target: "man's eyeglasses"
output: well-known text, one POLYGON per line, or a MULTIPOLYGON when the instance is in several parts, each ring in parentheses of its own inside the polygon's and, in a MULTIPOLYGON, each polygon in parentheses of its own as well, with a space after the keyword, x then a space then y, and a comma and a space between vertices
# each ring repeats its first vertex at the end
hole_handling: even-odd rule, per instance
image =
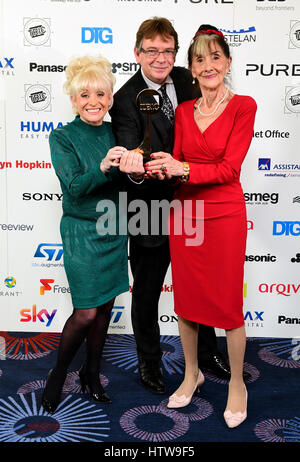
POLYGON ((162 51, 158 51, 153 49, 144 50, 146 49, 141 48, 140 51, 145 54, 148 58, 156 58, 161 54, 163 54, 165 58, 169 58, 170 59, 175 57, 176 51, 173 49, 166 50, 162 51))

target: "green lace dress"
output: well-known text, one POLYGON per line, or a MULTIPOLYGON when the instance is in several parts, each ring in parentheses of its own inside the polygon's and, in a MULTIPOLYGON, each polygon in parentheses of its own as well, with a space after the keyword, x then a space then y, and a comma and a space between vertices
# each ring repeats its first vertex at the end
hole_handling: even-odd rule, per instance
POLYGON ((73 306, 82 309, 94 308, 101 305, 129 289, 128 270, 127 235, 122 225, 121 229, 122 235, 118 233, 121 217, 119 211, 119 195, 122 183, 122 175, 117 168, 112 168, 108 174, 103 174, 100 169, 100 161, 115 144, 110 122, 104 122, 99 126, 93 126, 83 122, 78 116, 69 124, 52 131, 49 138, 52 162, 60 182, 63 195, 63 213, 60 228, 64 252, 64 265, 70 288, 73 306), (110 232, 104 233, 108 225, 110 232))

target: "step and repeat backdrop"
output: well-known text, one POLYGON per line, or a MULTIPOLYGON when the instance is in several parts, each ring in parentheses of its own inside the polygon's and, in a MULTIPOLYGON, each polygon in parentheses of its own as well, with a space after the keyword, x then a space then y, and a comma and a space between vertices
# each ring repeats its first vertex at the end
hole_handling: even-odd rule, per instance
MULTIPOLYGON (((230 46, 233 62, 230 79, 230 87, 235 93, 251 95, 257 101, 258 109, 251 147, 243 165, 242 179, 248 215, 248 235, 244 287, 244 310, 247 335, 251 337, 296 337, 300 330, 300 115, 300 0, 25 0, 1 0, 0 5, 0 284, 0 330, 60 332, 72 309, 68 284, 64 270, 63 250, 59 230, 62 200, 61 190, 51 162, 48 141, 50 131, 73 120, 73 115, 68 97, 63 93, 64 71, 70 58, 77 55, 101 53, 111 61, 117 89, 138 70, 133 51, 136 31, 142 21, 155 15, 166 17, 172 21, 179 35, 180 48, 176 61, 176 65, 187 66, 186 52, 193 34, 201 23, 210 23, 222 30, 230 46)), ((161 334, 178 335, 177 319, 173 311, 173 293, 172 278, 170 270, 162 288, 160 307, 161 334)), ((131 293, 118 296, 112 315, 109 333, 132 333, 130 317, 131 293)))

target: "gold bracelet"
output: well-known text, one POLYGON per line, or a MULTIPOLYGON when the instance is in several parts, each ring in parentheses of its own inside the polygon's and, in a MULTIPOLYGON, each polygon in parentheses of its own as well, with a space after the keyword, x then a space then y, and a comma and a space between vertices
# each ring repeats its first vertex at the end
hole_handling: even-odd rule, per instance
POLYGON ((182 176, 181 175, 181 180, 182 182, 186 182, 189 178, 190 167, 188 162, 183 162, 183 170, 184 172, 182 176))

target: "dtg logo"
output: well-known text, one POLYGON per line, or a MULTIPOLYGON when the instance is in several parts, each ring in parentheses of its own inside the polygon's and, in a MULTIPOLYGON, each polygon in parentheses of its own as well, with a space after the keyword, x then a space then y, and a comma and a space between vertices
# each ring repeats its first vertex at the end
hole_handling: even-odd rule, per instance
POLYGON ((81 42, 84 43, 89 43, 93 42, 96 43, 100 43, 98 42, 105 44, 114 42, 113 41, 112 31, 110 28, 106 27, 82 27, 81 30, 81 42))
POLYGON ((300 234, 300 221, 274 221, 273 224, 273 235, 299 236, 300 234))
POLYGON ((46 309, 41 309, 38 313, 36 304, 34 304, 31 309, 22 309, 20 312, 21 317, 20 322, 37 322, 38 319, 41 322, 45 322, 45 317, 46 319, 46 327, 49 327, 52 322, 55 315, 57 311, 55 308, 50 315, 46 309))
POLYGON ((40 279, 40 281, 42 284, 42 286, 40 286, 40 295, 44 295, 45 293, 45 291, 49 291, 53 288, 49 285, 54 282, 54 279, 40 279))
POLYGON ((56 244, 40 243, 34 255, 34 257, 39 258, 45 258, 50 261, 53 260, 57 261, 61 259, 63 252, 63 248, 62 244, 56 244))

